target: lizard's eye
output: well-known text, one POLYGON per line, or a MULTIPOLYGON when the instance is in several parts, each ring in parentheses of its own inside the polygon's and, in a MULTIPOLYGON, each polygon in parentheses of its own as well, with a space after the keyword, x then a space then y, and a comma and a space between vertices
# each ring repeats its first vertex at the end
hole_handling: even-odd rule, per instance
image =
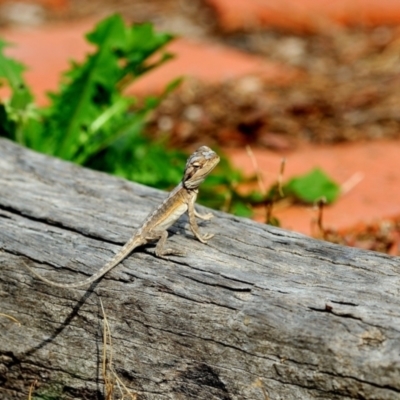
POLYGON ((193 167, 198 168, 200 167, 200 163, 196 162, 192 164, 193 167))

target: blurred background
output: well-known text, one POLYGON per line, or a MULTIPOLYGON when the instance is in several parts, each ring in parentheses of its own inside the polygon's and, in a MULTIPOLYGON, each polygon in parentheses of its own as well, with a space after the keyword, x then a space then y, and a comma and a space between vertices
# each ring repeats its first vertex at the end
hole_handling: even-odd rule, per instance
MULTIPOLYGON (((58 88, 60 73, 67 68, 71 59, 82 60, 92 48, 83 37, 97 22, 114 13, 120 13, 128 23, 152 22, 156 30, 177 35, 166 47, 175 57, 130 86, 126 91, 140 100, 151 94, 160 94, 168 83, 178 77, 185 77, 179 87, 169 93, 151 113, 144 132, 152 141, 166 140, 168 147, 190 151, 201 143, 222 149, 234 166, 249 176, 258 176, 252 183, 242 186, 266 190, 278 180, 282 156, 286 159, 284 179, 303 174, 315 167, 321 168, 340 185, 341 195, 335 203, 324 208, 322 225, 318 223, 322 210, 292 201, 277 201, 273 211, 281 226, 341 243, 395 254, 399 252, 400 230, 400 1, 386 0, 274 0, 178 0, 114 1, 42 0, 0 1, 0 37, 15 44, 6 53, 27 65, 26 79, 40 105, 49 102, 46 92, 58 88)), ((252 205, 254 218, 265 222, 266 202, 252 205)))

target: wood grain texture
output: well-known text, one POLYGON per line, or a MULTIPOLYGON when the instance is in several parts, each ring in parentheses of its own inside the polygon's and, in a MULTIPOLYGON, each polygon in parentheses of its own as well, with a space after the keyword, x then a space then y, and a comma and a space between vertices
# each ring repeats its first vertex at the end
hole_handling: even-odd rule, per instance
POLYGON ((51 287, 32 277, 22 265, 23 259, 47 277, 59 281, 70 282, 87 277, 103 265, 127 240, 149 211, 165 197, 165 193, 35 153, 5 140, 0 141, 0 312, 18 318, 21 326, 0 315, 0 399, 26 399, 30 384, 37 378, 39 384, 36 393, 49 398, 77 399, 103 399, 103 384, 101 372, 102 334, 102 315, 99 299, 103 302, 112 332, 115 369, 127 386, 138 393, 138 399, 265 399, 257 382, 260 378, 271 399, 400 399, 400 259, 374 253, 338 246, 222 213, 216 213, 216 218, 200 224, 200 228, 216 235, 205 245, 193 239, 184 216, 171 230, 170 247, 185 251, 185 256, 162 260, 155 257, 151 245, 135 252, 98 282, 87 288, 73 290, 51 287))

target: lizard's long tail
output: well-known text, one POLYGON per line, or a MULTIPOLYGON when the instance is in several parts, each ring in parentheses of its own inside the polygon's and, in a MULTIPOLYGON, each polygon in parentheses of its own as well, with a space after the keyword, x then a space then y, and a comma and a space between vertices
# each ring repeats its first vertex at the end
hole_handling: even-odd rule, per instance
POLYGON ((137 238, 134 237, 126 243, 116 255, 97 272, 83 281, 75 282, 66 284, 53 281, 49 280, 38 273, 32 268, 24 261, 23 262, 24 266, 35 276, 44 282, 52 286, 64 288, 76 288, 84 286, 92 283, 104 275, 109 271, 116 266, 122 261, 137 247, 142 244, 137 242, 137 238))

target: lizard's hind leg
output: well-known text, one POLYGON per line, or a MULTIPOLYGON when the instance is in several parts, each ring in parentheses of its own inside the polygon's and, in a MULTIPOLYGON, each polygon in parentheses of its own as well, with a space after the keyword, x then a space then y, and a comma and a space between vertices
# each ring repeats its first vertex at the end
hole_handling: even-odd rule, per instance
POLYGON ((168 258, 164 256, 170 255, 177 255, 181 256, 185 253, 181 251, 168 248, 169 249, 164 249, 165 244, 168 237, 168 233, 169 232, 165 231, 161 233, 158 236, 159 239, 155 249, 155 253, 157 257, 162 258, 168 259, 168 258))

